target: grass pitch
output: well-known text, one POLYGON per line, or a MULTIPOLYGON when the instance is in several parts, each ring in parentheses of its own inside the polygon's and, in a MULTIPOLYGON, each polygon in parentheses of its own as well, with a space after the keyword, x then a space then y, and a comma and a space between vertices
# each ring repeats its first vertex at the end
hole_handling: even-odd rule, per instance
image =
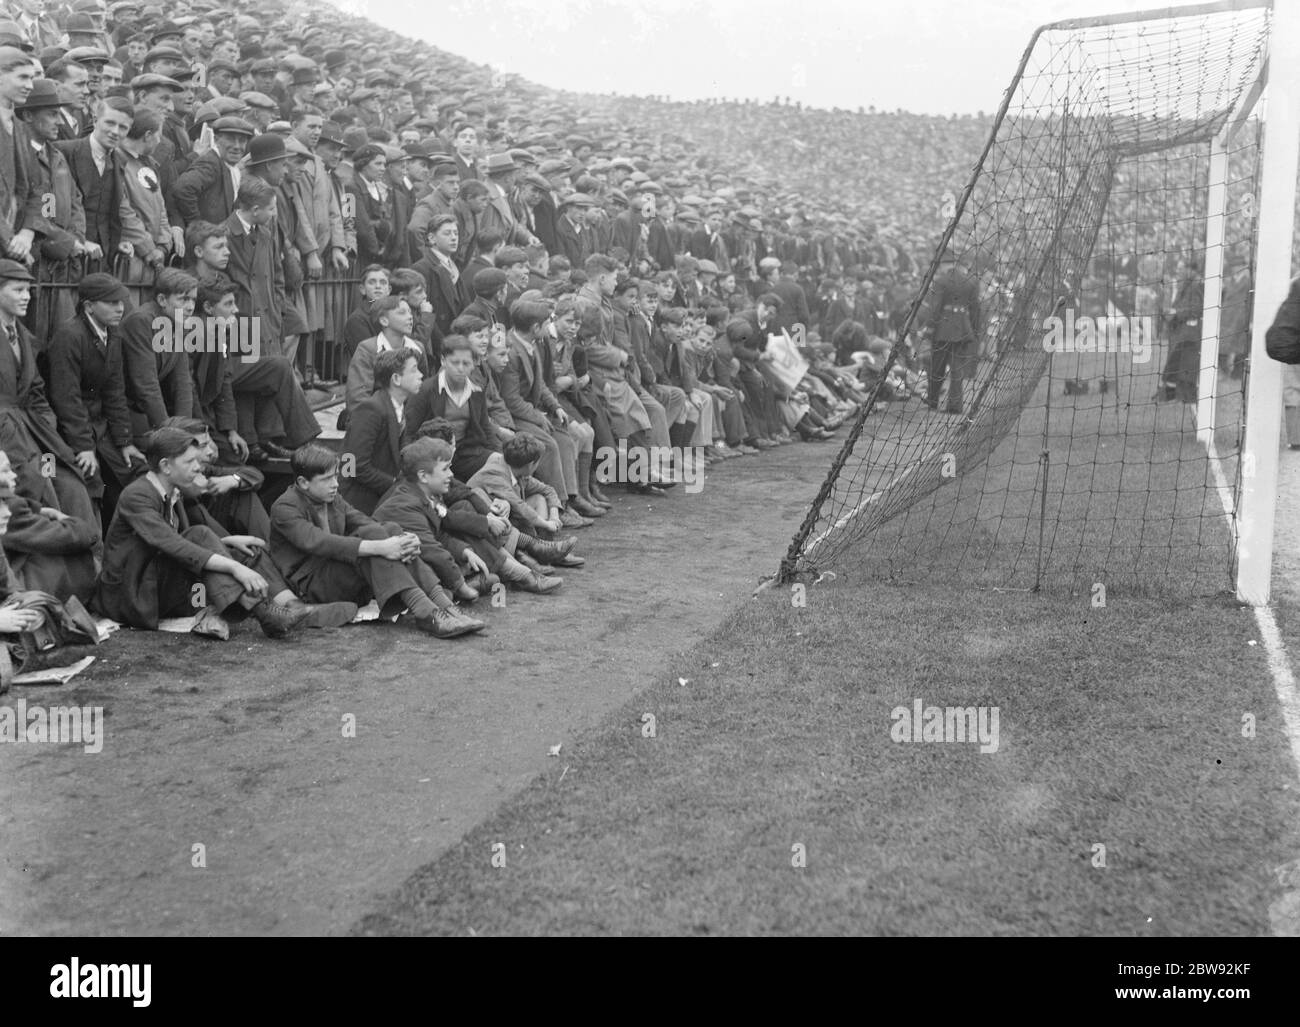
POLYGON ((1181 604, 1136 597, 1093 608, 1089 598, 864 584, 841 580, 808 590, 806 607, 795 607, 789 593, 766 593, 742 608, 714 637, 669 668, 662 681, 563 752, 552 768, 438 861, 423 869, 355 930, 375 934, 806 934, 1257 935, 1276 928, 1287 899, 1277 881, 1296 851, 1297 793, 1273 692, 1249 610, 1214 598, 1181 604), (984 755, 974 743, 894 742, 892 710, 927 705, 999 707, 999 750, 984 755))

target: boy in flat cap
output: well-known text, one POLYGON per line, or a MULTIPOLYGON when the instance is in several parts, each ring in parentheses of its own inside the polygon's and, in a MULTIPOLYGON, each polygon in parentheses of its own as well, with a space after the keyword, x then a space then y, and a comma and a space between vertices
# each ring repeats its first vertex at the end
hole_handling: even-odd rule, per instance
POLYGON ((117 497, 137 472, 132 461, 144 465, 144 454, 134 445, 123 374, 122 346, 117 330, 123 317, 128 294, 125 285, 106 272, 86 275, 78 285, 79 308, 75 317, 59 325, 39 360, 51 389, 51 405, 58 419, 58 430, 72 451, 92 497, 102 504, 103 523, 110 521, 117 497))

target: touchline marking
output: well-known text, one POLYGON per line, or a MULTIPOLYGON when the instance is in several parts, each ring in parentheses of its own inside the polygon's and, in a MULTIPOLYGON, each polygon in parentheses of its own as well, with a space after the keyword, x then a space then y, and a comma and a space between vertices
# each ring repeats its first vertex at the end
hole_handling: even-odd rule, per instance
MULTIPOLYGON (((1297 690, 1296 679, 1270 605, 1253 606, 1254 617, 1266 652, 1268 664, 1283 717, 1284 729, 1298 776, 1300 776, 1300 694, 1297 690)), ((1230 534, 1234 526, 1231 511, 1231 493, 1212 436, 1206 440, 1206 448, 1230 534)), ((1274 933, 1284 936, 1291 936, 1284 926, 1285 920, 1274 920, 1274 933)))
POLYGON ((841 517, 809 544, 805 552, 805 556, 810 555, 820 543, 833 533, 841 529, 856 517, 871 504, 901 483, 904 479, 917 470, 933 457, 941 452, 937 447, 915 462, 883 489, 878 490, 865 498, 850 511, 841 517))

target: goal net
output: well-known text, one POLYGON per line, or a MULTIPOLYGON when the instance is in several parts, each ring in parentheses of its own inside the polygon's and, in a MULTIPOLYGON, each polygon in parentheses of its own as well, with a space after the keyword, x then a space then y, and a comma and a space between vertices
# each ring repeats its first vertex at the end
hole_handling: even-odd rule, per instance
POLYGON ((1053 23, 1037 30, 1005 95, 987 144, 954 208, 936 209, 936 252, 889 357, 912 382, 911 396, 890 391, 883 374, 788 549, 779 580, 825 571, 903 581, 953 581, 981 586, 1086 591, 1099 581, 1136 592, 1201 596, 1230 588, 1237 545, 1231 519, 1238 493, 1263 131, 1263 86, 1271 10, 1261 3, 1227 2, 1143 14, 1053 23), (953 294, 948 279, 969 283, 971 339, 955 345, 938 337, 953 294), (937 385, 947 348, 953 367, 940 389, 937 385), (945 252, 956 258, 956 271, 939 265, 945 252))

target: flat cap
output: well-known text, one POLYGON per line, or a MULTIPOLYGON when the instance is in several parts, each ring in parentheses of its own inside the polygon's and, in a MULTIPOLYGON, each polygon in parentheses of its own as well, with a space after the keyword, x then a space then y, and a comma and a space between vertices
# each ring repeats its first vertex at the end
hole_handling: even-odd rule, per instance
POLYGON ((79 64, 106 64, 110 59, 109 54, 101 48, 92 46, 75 47, 67 51, 63 58, 79 64))
POLYGON ((98 272, 83 277, 78 285, 78 295, 80 300, 107 302, 125 301, 128 297, 128 289, 110 273, 98 272))
POLYGON ((507 285, 508 277, 504 271, 496 267, 480 269, 474 276, 472 286, 477 296, 490 296, 494 294, 503 286, 507 285))
POLYGON ((148 89, 158 87, 165 87, 175 92, 181 92, 185 88, 174 78, 153 73, 145 73, 134 77, 128 84, 132 90, 148 89))
POLYGON ((244 119, 232 116, 224 116, 216 120, 212 126, 214 134, 226 133, 233 134, 239 134, 253 137, 256 133, 254 126, 244 119))
POLYGON ((239 93, 239 99, 248 107, 275 111, 279 111, 279 104, 271 97, 263 93, 255 91, 247 91, 239 93))
POLYGON ((0 259, 0 280, 14 280, 31 282, 36 280, 24 264, 10 259, 0 259))
POLYGON ((170 60, 182 63, 185 59, 184 54, 177 48, 169 46, 156 46, 149 50, 146 54, 142 61, 142 66, 147 66, 150 62, 161 59, 170 60))

